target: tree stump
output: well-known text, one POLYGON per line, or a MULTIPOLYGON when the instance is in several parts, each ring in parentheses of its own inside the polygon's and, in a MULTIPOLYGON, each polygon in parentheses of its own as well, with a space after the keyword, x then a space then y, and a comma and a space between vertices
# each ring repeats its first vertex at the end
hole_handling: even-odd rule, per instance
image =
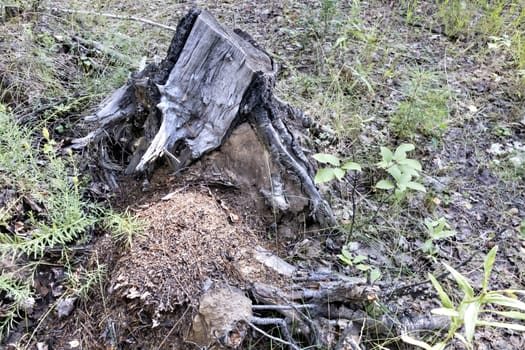
POLYGON ((232 31, 223 27, 206 11, 194 9, 181 20, 166 57, 159 65, 151 64, 133 76, 125 85, 114 92, 94 115, 86 117, 86 121, 98 123, 98 128, 85 137, 74 141, 74 147, 82 147, 97 141, 101 157, 101 164, 110 173, 107 177, 115 188, 114 173, 124 170, 126 174, 143 173, 153 169, 156 159, 163 158, 169 162, 174 172, 178 172, 205 155, 214 152, 225 154, 220 147, 229 142, 229 155, 215 158, 214 167, 222 167, 221 171, 232 182, 251 194, 254 200, 262 199, 272 210, 295 220, 303 214, 305 220, 329 227, 335 225, 336 221, 329 205, 321 196, 313 181, 314 169, 297 140, 310 122, 301 111, 277 99, 272 91, 278 70, 270 56, 264 51, 245 33, 239 30, 232 31), (128 156, 126 164, 118 164, 108 156, 111 145, 119 145, 128 156))

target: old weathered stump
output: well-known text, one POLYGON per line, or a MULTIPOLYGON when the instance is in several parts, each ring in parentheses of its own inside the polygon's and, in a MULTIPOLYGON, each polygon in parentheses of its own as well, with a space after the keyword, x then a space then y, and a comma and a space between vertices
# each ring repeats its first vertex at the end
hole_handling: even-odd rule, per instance
MULTIPOLYGON (((218 169, 228 174, 228 181, 252 193, 253 198, 261 198, 275 211, 295 217, 302 213, 325 227, 334 226, 335 220, 327 201, 323 200, 313 182, 313 169, 296 138, 308 123, 301 111, 277 99, 272 91, 277 73, 277 68, 270 56, 256 45, 248 35, 239 30, 233 31, 223 27, 206 11, 192 10, 181 22, 173 39, 166 58, 158 65, 152 64, 136 74, 122 87, 114 92, 102 105, 99 111, 85 120, 99 124, 98 128, 85 137, 74 141, 74 148, 97 142, 101 156, 101 164, 108 173, 108 182, 115 186, 113 172, 142 173, 152 169, 156 160, 162 157, 169 162, 176 173, 204 155, 219 149, 233 135, 252 133, 259 146, 249 144, 244 151, 252 154, 258 161, 255 175, 248 172, 252 184, 245 184, 246 170, 255 170, 249 156, 239 160, 235 154, 226 158, 236 158, 237 169, 218 169), (111 145, 119 144, 128 156, 125 165, 109 158, 111 145)), ((234 150, 238 154, 239 147, 238 141, 234 150)))

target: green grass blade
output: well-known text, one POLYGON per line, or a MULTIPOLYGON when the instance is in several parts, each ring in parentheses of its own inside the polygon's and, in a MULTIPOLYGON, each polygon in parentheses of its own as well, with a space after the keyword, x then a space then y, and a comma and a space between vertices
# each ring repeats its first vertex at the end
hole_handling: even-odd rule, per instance
POLYGON ((472 342, 476 325, 478 320, 478 316, 481 304, 478 302, 472 302, 467 305, 464 313, 463 317, 465 332, 465 337, 468 343, 472 342))
POLYGON ((482 321, 478 321, 477 325, 481 326, 485 326, 503 328, 519 331, 525 332, 525 325, 516 324, 514 323, 494 322, 482 321))
POLYGON ((494 293, 489 293, 484 297, 484 301, 487 303, 493 303, 499 305, 518 309, 524 311, 525 311, 525 303, 519 300, 508 297, 500 294, 494 293))
POLYGON ((484 263, 484 275, 482 281, 482 288, 485 293, 487 291, 489 278, 495 261, 495 257, 499 246, 495 245, 489 252, 485 258, 484 263))
POLYGON ((428 277, 432 284, 436 290, 440 298, 441 303, 445 308, 450 309, 454 309, 454 305, 449 297, 445 292, 441 285, 437 280, 432 274, 428 274, 428 277))
POLYGON ((473 298, 474 294, 474 291, 467 279, 456 270, 452 267, 445 263, 442 263, 451 274, 453 276, 461 290, 464 292, 465 296, 469 298, 473 298))

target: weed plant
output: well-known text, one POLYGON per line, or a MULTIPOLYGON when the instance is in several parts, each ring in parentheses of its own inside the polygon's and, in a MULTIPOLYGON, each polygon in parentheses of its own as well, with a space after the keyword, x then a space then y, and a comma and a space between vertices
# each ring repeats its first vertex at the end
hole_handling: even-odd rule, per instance
POLYGON ((394 133, 402 138, 411 139, 419 134, 431 137, 440 138, 445 131, 448 123, 449 116, 449 112, 447 104, 451 94, 447 88, 441 86, 439 77, 436 73, 419 69, 415 69, 408 73, 408 79, 405 83, 402 91, 404 99, 398 106, 396 111, 392 116, 390 120, 394 133))
MULTIPOLYGON (((72 243, 88 241, 90 232, 96 224, 104 225, 106 229, 113 230, 115 237, 125 240, 126 245, 130 246, 136 233, 140 233, 140 224, 129 216, 103 210, 83 199, 82 187, 72 153, 63 156, 59 155, 56 142, 51 138, 48 130, 43 128, 41 133, 18 125, 13 116, 4 106, 0 104, 0 188, 11 195, 3 198, 4 202, 0 213, 0 296, 6 304, 0 305, 0 338, 9 331, 29 306, 32 296, 30 271, 34 271, 49 249, 62 251, 64 259, 69 262, 67 246, 72 243), (14 273, 25 269, 27 273, 14 273)), ((104 266, 98 266, 92 271, 74 269, 74 264, 67 263, 67 267, 69 295, 76 295, 85 298, 89 290, 98 283, 104 275, 104 266)))

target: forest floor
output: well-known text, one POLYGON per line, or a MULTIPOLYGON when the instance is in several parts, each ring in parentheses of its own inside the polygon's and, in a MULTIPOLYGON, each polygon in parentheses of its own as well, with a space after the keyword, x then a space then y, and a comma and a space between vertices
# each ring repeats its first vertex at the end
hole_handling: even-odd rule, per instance
MULTIPOLYGON (((309 149, 361 164, 362 172, 349 171, 343 178, 319 184, 339 218, 338 239, 314 232, 298 232, 282 240, 262 222, 243 212, 243 203, 230 202, 224 190, 202 185, 188 185, 161 169, 153 176, 148 192, 132 179, 125 179, 120 193, 112 193, 95 174, 97 170, 85 153, 76 154, 79 173, 85 175, 85 200, 110 203, 114 208, 132 213, 144 223, 146 233, 125 246, 99 230, 89 236, 89 249, 80 249, 64 262, 64 255, 51 251, 35 262, 31 288, 36 303, 7 334, 0 333, 0 349, 177 349, 181 347, 180 322, 187 322, 189 315, 155 296, 156 290, 134 294, 143 281, 176 276, 168 283, 179 287, 162 294, 176 304, 192 303, 186 296, 197 293, 193 286, 204 283, 216 264, 230 265, 216 248, 228 240, 228 250, 257 245, 276 250, 283 259, 348 275, 375 279, 379 286, 390 286, 392 292, 375 301, 375 313, 407 308, 423 314, 440 306, 440 298, 428 280, 428 274, 441 275, 441 284, 456 305, 461 302, 464 290, 446 272, 443 262, 455 268, 478 292, 482 289, 484 258, 495 245, 498 249, 489 283, 490 291, 509 290, 504 296, 523 301, 525 296, 512 290, 525 290, 525 7, 518 2, 496 1, 483 7, 480 2, 431 2, 374 0, 364 1, 157 1, 41 0, 37 9, 0 7, 0 101, 22 125, 48 130, 56 144, 67 146, 72 138, 84 136, 90 127, 83 121, 107 95, 124 83, 130 73, 163 58, 174 32, 136 20, 144 19, 174 27, 193 5, 207 10, 224 25, 247 32, 282 66, 275 93, 325 126, 325 133, 310 136, 309 149), (422 164, 421 175, 413 180, 424 186, 399 190, 397 194, 376 184, 386 178, 396 187, 398 181, 379 166, 386 147, 393 151, 402 143, 415 146, 407 155, 422 164), (104 276, 93 283, 89 292, 70 300, 77 307, 72 311, 55 310, 68 286, 70 266, 89 268, 104 265, 104 276), (166 313, 151 327, 152 320, 130 320, 129 311, 137 299, 145 305, 162 304, 166 313), (109 294, 125 285, 129 304, 109 294), (186 236, 173 238, 169 227, 186 227, 186 236), (191 260, 205 270, 195 271, 181 266, 191 260), (160 200, 167 194, 176 191, 175 200, 160 200), (178 245, 166 250, 176 238, 178 245)), ((525 333, 511 329, 476 326, 473 349, 525 349, 525 333)), ((361 340, 366 349, 412 348, 398 338, 361 340)), ((487 311, 479 317, 486 321, 503 321, 523 327, 523 321, 496 314, 494 305, 485 305, 487 311)), ((16 231, 22 220, 5 221, 1 217, 2 237, 16 231)), ((0 204, 5 207, 13 193, 5 180, 1 184, 0 204)), ((268 341, 260 343, 254 335, 245 348, 271 348, 282 346, 268 341)), ((424 339, 432 344, 446 338, 446 329, 424 339)), ((466 349, 458 338, 453 338, 447 348, 466 349)), ((0 307, 13 298, 0 288, 0 307)), ((2 275, 12 270, 12 264, 2 260, 2 275)), ((18 210, 26 210, 31 203, 27 198, 18 210)), ((246 258, 241 251, 233 260, 246 258)))

